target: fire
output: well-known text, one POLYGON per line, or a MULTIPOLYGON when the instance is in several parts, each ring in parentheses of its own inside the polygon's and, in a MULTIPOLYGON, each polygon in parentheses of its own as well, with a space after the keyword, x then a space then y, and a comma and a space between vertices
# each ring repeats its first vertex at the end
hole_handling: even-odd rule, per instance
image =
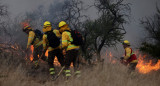
MULTIPOLYGON (((30 61, 33 61, 33 51, 34 49, 33 44, 30 48, 32 52, 30 56, 30 61)), ((54 65, 59 66, 60 66, 60 62, 59 64, 57 57, 55 55, 54 64, 54 65)), ((45 53, 45 55, 48 59, 48 49, 45 53)))
POLYGON ((138 63, 136 67, 140 73, 144 74, 148 73, 152 71, 156 71, 160 69, 160 60, 158 60, 158 61, 155 65, 151 65, 153 64, 152 60, 149 60, 149 62, 145 62, 144 59, 146 56, 147 55, 141 56, 143 55, 139 55, 138 63))
MULTIPOLYGON (((147 56, 148 55, 144 55, 140 54, 137 50, 136 53, 135 53, 138 59, 138 63, 136 67, 136 69, 137 69, 139 73, 146 74, 152 71, 155 71, 160 70, 160 61, 159 59, 155 65, 152 64, 155 63, 151 60, 150 59, 147 63, 145 60, 145 59, 147 56)), ((109 52, 106 52, 106 57, 108 57, 110 63, 111 62, 113 64, 115 64, 117 61, 113 58, 113 54, 111 52, 107 53, 109 52)))
POLYGON ((29 26, 29 21, 31 20, 28 19, 26 21, 25 19, 22 23, 21 21, 22 28, 23 27, 29 26))
POLYGON ((106 52, 106 56, 108 57, 110 62, 113 64, 117 63, 116 62, 116 61, 117 60, 113 59, 113 55, 110 51, 109 54, 106 52))
POLYGON ((30 61, 33 61, 33 51, 34 49, 33 44, 30 48, 32 52, 32 54, 30 56, 30 61))
POLYGON ((49 57, 48 56, 48 49, 45 53, 45 56, 49 57))
MULTIPOLYGON (((57 57, 55 55, 54 64, 54 65, 59 66, 60 66, 60 62, 59 64, 57 57)), ((48 49, 45 53, 45 55, 48 59, 48 49)))

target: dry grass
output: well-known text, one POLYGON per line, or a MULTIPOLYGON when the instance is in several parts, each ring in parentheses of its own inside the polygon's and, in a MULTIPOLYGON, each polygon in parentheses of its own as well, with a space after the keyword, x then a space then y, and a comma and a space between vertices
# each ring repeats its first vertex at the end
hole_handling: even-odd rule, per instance
POLYGON ((46 63, 41 63, 41 67, 37 70, 35 70, 31 69, 31 64, 21 63, 21 61, 17 61, 13 60, 14 62, 9 63, 11 64, 7 64, 5 63, 9 60, 0 59, 0 82, 0 86, 160 86, 160 71, 154 71, 148 74, 141 74, 137 72, 130 74, 127 73, 127 68, 124 66, 118 63, 114 64, 110 64, 109 62, 106 62, 103 67, 103 69, 101 65, 99 65, 92 67, 83 67, 82 70, 82 74, 81 78, 78 78, 72 77, 68 83, 65 82, 62 76, 57 79, 57 81, 51 81, 47 71, 48 70, 47 65, 46 63), (18 62, 20 64, 12 64, 18 62))

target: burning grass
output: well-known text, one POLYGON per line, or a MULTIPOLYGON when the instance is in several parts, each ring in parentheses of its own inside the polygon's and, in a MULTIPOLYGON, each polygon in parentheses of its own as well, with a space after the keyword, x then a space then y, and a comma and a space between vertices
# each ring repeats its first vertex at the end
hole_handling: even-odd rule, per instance
MULTIPOLYGON (((139 53, 137 50, 136 55, 138 59, 138 63, 136 67, 136 69, 137 69, 139 73, 144 74, 151 73, 149 72, 160 70, 160 60, 156 59, 151 59, 150 56, 148 56, 144 54, 144 55, 140 53, 139 53)), ((108 57, 109 62, 113 64, 114 64, 118 61, 116 59, 119 59, 117 58, 115 59, 115 56, 114 58, 111 52, 107 53, 106 52, 106 57, 108 57)))
MULTIPOLYGON (((132 73, 131 74, 127 73, 128 69, 127 67, 119 63, 116 59, 112 59, 113 55, 110 53, 108 54, 110 59, 108 59, 108 61, 104 63, 103 67, 102 64, 94 66, 95 67, 86 66, 82 67, 82 74, 81 78, 78 78, 72 77, 68 83, 65 83, 63 76, 61 76, 56 80, 58 81, 51 81, 50 78, 48 71, 48 67, 47 63, 40 62, 40 68, 36 70, 31 68, 32 66, 32 64, 29 60, 29 63, 27 63, 26 59, 22 58, 23 55, 12 55, 11 53, 7 53, 7 57, 1 56, 0 61, 0 86, 55 86, 53 85, 58 86, 159 86, 160 82, 160 70, 150 71, 146 73, 143 73, 139 72, 138 65, 136 71, 132 73)), ((149 65, 150 65, 149 68, 151 65, 149 62, 149 64, 145 64, 142 66, 149 65)), ((153 66, 159 65, 159 60, 158 63, 154 65, 151 66, 153 66)), ((57 68, 58 71, 59 69, 59 67, 55 67, 57 68)), ((141 62, 138 63, 141 64, 141 62)), ((139 67, 142 68, 144 67, 139 67)), ((148 68, 143 68, 146 69, 148 68)))
MULTIPOLYGON (((30 61, 33 61, 33 52, 34 48, 33 45, 30 47, 31 53, 29 57, 26 56, 26 61, 28 57, 30 61)), ((60 66, 60 62, 59 64, 58 60, 56 56, 54 60, 54 65, 56 66, 60 66)), ((45 54, 45 55, 48 59, 48 49, 45 54)))
POLYGON ((140 74, 136 72, 132 74, 128 74, 127 72, 127 68, 120 64, 112 64, 106 63, 108 64, 104 64, 103 71, 100 66, 100 65, 93 68, 91 68, 83 69, 82 73, 82 77, 78 79, 72 77, 68 83, 65 83, 64 79, 61 77, 56 81, 52 81, 48 79, 47 80, 46 74, 41 73, 36 75, 36 79, 35 77, 27 76, 26 74, 27 72, 20 66, 16 68, 14 72, 10 72, 8 73, 8 77, 1 77, 0 80, 1 86, 39 86, 54 86, 52 85, 61 86, 159 86, 160 82, 159 83, 160 77, 159 71, 153 72, 155 73, 145 74, 147 75, 140 74))
POLYGON ((149 56, 145 55, 138 54, 138 58, 139 56, 138 61, 139 61, 138 64, 136 68, 138 69, 139 73, 146 74, 151 72, 154 71, 160 70, 160 60, 156 59, 150 59, 149 56))

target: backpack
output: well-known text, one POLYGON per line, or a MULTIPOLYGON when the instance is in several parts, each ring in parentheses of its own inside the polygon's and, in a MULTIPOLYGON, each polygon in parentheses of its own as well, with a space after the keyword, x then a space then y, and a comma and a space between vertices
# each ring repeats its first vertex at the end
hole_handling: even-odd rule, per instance
POLYGON ((65 30, 71 33, 71 36, 73 39, 74 40, 70 43, 78 46, 81 46, 83 44, 83 40, 82 35, 79 31, 75 30, 70 30, 72 31, 65 30))
POLYGON ((37 39, 42 40, 43 34, 42 32, 41 34, 41 31, 37 29, 32 31, 35 33, 35 36, 31 44, 33 45, 36 38, 39 38, 37 39))
POLYGON ((42 40, 43 34, 43 32, 42 34, 40 30, 36 29, 37 30, 34 30, 36 38, 40 38, 38 39, 42 40))
POLYGON ((58 38, 54 32, 53 31, 53 30, 49 31, 45 33, 47 35, 47 39, 49 43, 49 46, 53 48, 55 48, 59 46, 60 44, 60 38, 58 38))

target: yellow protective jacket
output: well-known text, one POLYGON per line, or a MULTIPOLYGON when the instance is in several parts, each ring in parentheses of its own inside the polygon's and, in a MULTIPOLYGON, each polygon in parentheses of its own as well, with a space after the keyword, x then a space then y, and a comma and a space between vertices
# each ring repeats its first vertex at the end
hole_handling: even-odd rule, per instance
MULTIPOLYGON (((74 40, 73 39, 71 36, 71 33, 67 31, 64 31, 62 34, 62 48, 66 48, 68 50, 66 51, 74 49, 79 49, 79 46, 77 46, 73 44, 70 43, 74 40)), ((70 28, 65 29, 71 31, 70 28)))
POLYGON ((56 35, 57 37, 61 38, 62 36, 62 34, 58 31, 60 30, 54 29, 53 31, 56 35))
MULTIPOLYGON (((43 48, 44 50, 48 49, 48 51, 52 51, 56 49, 61 49, 61 45, 56 48, 54 48, 50 47, 47 39, 47 35, 45 33, 43 36, 43 48)), ((57 37, 61 38, 61 34, 60 34, 59 30, 55 29, 53 31, 56 35, 57 37)))
POLYGON ((128 63, 137 63, 138 61, 135 54, 133 52, 131 48, 130 47, 126 47, 125 49, 125 53, 124 60, 127 60, 128 63))
POLYGON ((30 44, 31 46, 33 41, 33 45, 35 48, 41 45, 42 44, 42 40, 38 39, 40 38, 35 38, 35 32, 33 31, 29 31, 28 38, 27 48, 29 48, 30 44))

